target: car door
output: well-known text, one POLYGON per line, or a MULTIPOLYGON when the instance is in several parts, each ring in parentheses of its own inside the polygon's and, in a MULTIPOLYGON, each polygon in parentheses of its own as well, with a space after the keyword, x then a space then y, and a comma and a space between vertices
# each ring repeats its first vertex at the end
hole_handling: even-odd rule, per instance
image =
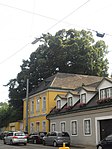
POLYGON ((56 132, 51 132, 50 139, 49 137, 50 143, 50 145, 53 145, 53 143, 56 138, 56 132))
POLYGON ((106 140, 105 148, 108 149, 112 149, 112 135, 108 135, 110 136, 107 136, 105 140, 106 140))
POLYGON ((13 133, 11 132, 12 133, 8 133, 5 139, 6 143, 10 144, 10 140, 12 139, 13 133))
POLYGON ((51 133, 49 132, 46 136, 46 144, 51 145, 51 133))

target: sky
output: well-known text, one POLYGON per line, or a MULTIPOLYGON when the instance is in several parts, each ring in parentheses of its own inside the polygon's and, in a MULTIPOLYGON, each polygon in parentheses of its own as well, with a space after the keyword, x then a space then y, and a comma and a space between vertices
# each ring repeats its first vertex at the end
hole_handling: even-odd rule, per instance
POLYGON ((0 0, 0 102, 4 102, 8 101, 8 87, 4 87, 10 80, 16 78, 18 73, 21 71, 20 66, 22 65, 22 61, 29 59, 31 53, 35 51, 39 44, 31 44, 34 40, 42 35, 42 33, 48 33, 54 34, 58 31, 62 29, 66 29, 67 30, 72 28, 73 29, 79 30, 83 29, 92 31, 93 35, 96 40, 101 40, 103 39, 108 47, 109 53, 107 56, 109 63, 109 73, 112 73, 112 63, 111 59, 112 55, 112 23, 111 19, 112 9, 112 0, 0 0), (96 32, 94 31, 98 31, 100 33, 105 33, 105 36, 102 38, 96 37, 96 32))

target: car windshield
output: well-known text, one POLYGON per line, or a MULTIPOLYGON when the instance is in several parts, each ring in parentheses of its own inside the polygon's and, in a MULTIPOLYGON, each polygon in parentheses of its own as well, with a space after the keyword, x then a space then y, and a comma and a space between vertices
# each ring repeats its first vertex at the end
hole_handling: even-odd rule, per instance
POLYGON ((70 135, 68 133, 64 132, 60 133, 58 133, 58 136, 63 137, 68 137, 70 135))
POLYGON ((15 133, 15 136, 24 136, 26 134, 22 133, 15 133))

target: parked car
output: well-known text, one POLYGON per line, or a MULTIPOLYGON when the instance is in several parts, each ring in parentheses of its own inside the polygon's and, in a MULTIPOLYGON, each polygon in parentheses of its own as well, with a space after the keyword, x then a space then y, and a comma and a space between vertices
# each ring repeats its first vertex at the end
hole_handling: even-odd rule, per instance
POLYGON ((4 142, 4 144, 22 144, 27 145, 27 137, 24 133, 19 131, 20 132, 16 131, 18 132, 10 132, 5 136, 3 140, 4 142))
POLYGON ((43 138, 43 145, 49 145, 58 146, 63 145, 64 142, 66 144, 66 146, 70 146, 70 137, 68 133, 66 132, 50 132, 44 137, 43 138))
POLYGON ((28 143, 32 143, 41 144, 43 143, 43 137, 48 133, 46 132, 37 132, 39 133, 36 132, 34 133, 29 135, 28 139, 28 143))
POLYGON ((5 131, 0 134, 0 139, 3 140, 4 138, 8 133, 8 131, 5 131))
POLYGON ((112 149, 112 134, 108 136, 107 137, 98 143, 97 148, 98 149, 112 149))
POLYGON ((30 135, 28 139, 28 143, 30 143, 39 144, 43 142, 40 140, 40 136, 38 135, 37 135, 31 134, 33 135, 30 135))

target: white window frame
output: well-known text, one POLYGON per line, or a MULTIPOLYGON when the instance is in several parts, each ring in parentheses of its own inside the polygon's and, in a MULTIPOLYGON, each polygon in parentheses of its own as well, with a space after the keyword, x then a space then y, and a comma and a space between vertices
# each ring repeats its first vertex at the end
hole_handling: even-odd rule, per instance
POLYGON ((34 133, 34 122, 31 122, 30 125, 30 133, 34 133))
POLYGON ((86 93, 82 93, 84 94, 81 94, 80 98, 80 102, 85 103, 86 103, 86 93))
POLYGON ((60 124, 60 130, 61 132, 65 132, 66 130, 66 122, 65 121, 61 121, 60 124))
POLYGON ((42 99, 42 111, 45 112, 46 110, 46 96, 43 96, 42 99))
POLYGON ((46 132, 46 121, 42 121, 42 131, 45 132, 46 132))
POLYGON ((78 121, 76 120, 72 120, 70 125, 71 127, 71 135, 74 136, 78 136, 78 121), (73 122, 74 124, 75 126, 73 126, 73 122), (73 128, 75 128, 75 132, 74 129, 73 128), (74 122, 75 122, 76 123, 74 123, 74 122))
POLYGON ((40 112, 40 99, 41 98, 37 97, 36 102, 36 111, 39 112, 40 112))
POLYGON ((88 118, 83 120, 83 134, 84 134, 84 136, 91 136, 92 135, 92 123, 91 123, 91 118, 88 118), (87 124, 84 122, 89 121, 90 123, 89 123, 89 128, 87 128, 87 124), (88 130, 89 132, 87 132, 88 130), (87 129, 89 129, 87 130, 87 129), (85 127, 86 127, 86 128, 85 127), (85 130, 86 129, 86 130, 85 130))
POLYGON ((56 123, 51 123, 51 131, 56 131, 56 123))
POLYGON ((100 99, 102 99, 112 97, 112 87, 107 87, 109 88, 100 89, 100 99))
POLYGON ((34 112, 34 99, 32 99, 31 102, 31 114, 35 113, 34 112))
POLYGON ((59 100, 61 99, 57 100, 57 109, 60 109, 61 107, 61 100, 59 100))
POLYGON ((73 106, 73 97, 68 97, 68 101, 67 106, 73 106))

